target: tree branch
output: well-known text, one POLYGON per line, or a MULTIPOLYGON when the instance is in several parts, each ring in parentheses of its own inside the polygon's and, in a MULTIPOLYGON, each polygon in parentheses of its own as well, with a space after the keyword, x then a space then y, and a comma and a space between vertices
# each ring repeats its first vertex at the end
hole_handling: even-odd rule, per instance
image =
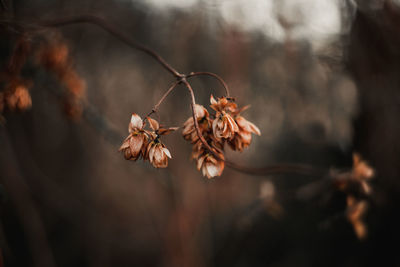
POLYGON ((221 84, 224 87, 226 96, 227 97, 229 98, 230 96, 230 92, 228 86, 224 80, 221 77, 214 73, 208 72, 191 72, 190 74, 186 76, 186 78, 190 78, 191 77, 203 75, 206 76, 210 76, 216 78, 221 84))

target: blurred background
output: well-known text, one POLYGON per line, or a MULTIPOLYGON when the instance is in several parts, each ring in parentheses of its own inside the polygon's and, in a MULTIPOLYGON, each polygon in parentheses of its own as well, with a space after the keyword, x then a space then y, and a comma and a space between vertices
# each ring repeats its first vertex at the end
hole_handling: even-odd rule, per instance
MULTIPOLYGON (((180 72, 207 71, 220 75, 228 84, 239 106, 252 105, 243 115, 260 128, 262 135, 253 138, 252 145, 242 153, 234 153, 227 147, 227 158, 248 167, 261 167, 281 162, 310 164, 322 168, 352 168, 352 152, 358 151, 376 171, 376 178, 372 181, 373 191, 365 221, 368 228, 368 238, 359 241, 345 215, 346 196, 329 188, 320 188, 309 197, 300 197, 299 189, 325 178, 294 174, 259 176, 245 174, 226 168, 222 176, 209 180, 202 176, 190 159, 191 147, 178 132, 162 138, 173 156, 167 169, 153 169, 147 161, 127 162, 118 150, 125 136, 132 111, 145 116, 175 79, 149 56, 131 48, 97 26, 83 23, 58 28, 69 50, 75 70, 85 82, 87 105, 80 120, 70 120, 63 112, 60 93, 62 86, 52 75, 28 62, 22 73, 34 83, 31 89, 32 108, 24 112, 3 112, 4 121, 0 129, 1 253, 6 266, 360 266, 399 266, 397 242, 400 238, 398 209, 400 185, 399 174, 400 143, 399 139, 400 83, 400 5, 394 0, 137 0, 1 0, 0 21, 12 19, 32 22, 84 14, 100 16, 135 40, 155 50, 180 72)), ((167 126, 181 126, 190 115, 190 97, 182 85, 176 89, 160 107, 159 121, 167 126)), ((196 77, 191 79, 198 103, 208 106, 210 94, 221 96, 225 93, 218 82, 209 77, 196 77)), ((5 68, 20 32, 11 27, 0 26, 0 65, 5 68)))

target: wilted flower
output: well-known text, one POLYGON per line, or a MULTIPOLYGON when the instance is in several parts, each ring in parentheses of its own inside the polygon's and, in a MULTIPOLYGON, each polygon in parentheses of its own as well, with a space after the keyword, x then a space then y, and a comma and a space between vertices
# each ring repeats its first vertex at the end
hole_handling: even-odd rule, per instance
POLYGON ((155 168, 164 168, 168 166, 168 158, 172 158, 170 152, 160 140, 160 136, 168 134, 178 129, 177 127, 171 127, 167 128, 161 127, 157 121, 149 117, 145 118, 148 120, 150 126, 153 131, 152 132, 148 132, 151 139, 147 146, 146 152, 144 156, 145 161, 147 158, 152 164, 155 168))
POLYGON ((235 133, 239 131, 239 128, 231 114, 233 112, 236 110, 237 106, 236 104, 230 101, 225 97, 219 98, 217 102, 211 94, 210 100, 211 106, 216 112, 215 118, 212 124, 213 133, 217 139, 225 138, 229 140, 233 138, 235 133))
MULTIPOLYGON (((201 105, 196 104, 195 107, 195 112, 201 134, 205 133, 206 132, 210 129, 210 121, 209 114, 206 108, 205 108, 201 105)), ((189 117, 184 124, 182 134, 185 140, 189 141, 193 143, 199 140, 196 129, 195 128, 193 117, 189 117)))
POLYGON ((67 67, 69 64, 69 50, 67 45, 60 40, 55 41, 57 42, 49 42, 42 44, 40 48, 36 52, 36 60, 38 64, 40 64, 48 70, 54 71, 60 76, 65 72, 67 67))
POLYGON ((10 89, 9 93, 5 95, 5 99, 7 106, 11 111, 18 110, 23 111, 29 109, 32 105, 32 101, 27 86, 21 83, 22 84, 14 85, 17 87, 10 89))
POLYGON ((63 101, 65 113, 72 119, 77 119, 81 117, 83 111, 83 107, 82 103, 85 97, 86 85, 85 81, 78 74, 73 66, 72 61, 69 57, 69 53, 68 46, 62 41, 60 37, 56 37, 55 40, 48 41, 39 48, 36 53, 36 63, 44 67, 48 71, 54 73, 55 75, 64 86, 66 90, 66 93, 63 101))
POLYGON ((211 103, 210 107, 216 111, 219 112, 225 111, 226 112, 233 112, 237 109, 237 105, 227 98, 225 97, 218 98, 218 101, 216 101, 212 94, 210 97, 210 103, 211 103))
POLYGON ((140 116, 134 113, 133 113, 131 117, 131 121, 130 121, 128 129, 129 133, 128 137, 125 139, 119 150, 119 151, 123 151, 125 159, 132 160, 136 161, 142 154, 143 157, 147 144, 148 136, 143 127, 143 122, 140 116))
POLYGON ((155 139, 148 144, 146 154, 150 162, 156 168, 166 168, 168 165, 168 158, 172 158, 170 153, 168 149, 165 146, 165 145, 160 142, 159 139, 155 139))
POLYGON ((365 195, 369 195, 372 191, 368 181, 373 178, 374 174, 374 170, 364 161, 360 159, 362 158, 357 153, 353 153, 353 167, 351 171, 337 174, 333 170, 332 175, 335 179, 334 178, 334 183, 339 190, 347 192, 354 192, 356 191, 365 195))
POLYGON ((222 174, 224 167, 224 163, 223 144, 216 139, 211 132, 206 132, 203 136, 208 145, 212 148, 212 152, 210 152, 199 138, 193 145, 192 153, 191 157, 197 161, 197 166, 198 170, 202 170, 203 175, 211 178, 215 176, 219 176, 222 174))
POLYGON ((368 180, 372 179, 374 175, 374 171, 365 161, 361 160, 361 158, 359 154, 355 153, 353 155, 353 162, 352 177, 355 181, 359 182, 363 192, 366 194, 370 194, 371 190, 369 183, 368 185, 368 180))
POLYGON ((212 178, 216 176, 220 176, 222 174, 225 165, 223 160, 224 158, 222 153, 217 153, 217 154, 220 159, 217 159, 213 154, 209 153, 206 152, 198 158, 197 163, 197 168, 200 172, 200 168, 201 169, 203 176, 207 176, 208 179, 212 178))
POLYGON ((259 135, 261 135, 261 133, 258 127, 241 116, 237 115, 235 118, 235 120, 239 128, 239 131, 234 135, 233 139, 229 140, 228 143, 233 150, 243 151, 243 149, 248 147, 250 145, 252 138, 252 133, 259 135))
POLYGON ((359 239, 365 238, 367 234, 367 228, 362 219, 367 210, 367 203, 365 196, 370 195, 372 191, 368 182, 374 175, 374 171, 366 162, 362 160, 359 154, 355 153, 353 155, 353 167, 351 171, 340 173, 331 170, 331 175, 334 179, 334 185, 341 191, 345 192, 347 195, 347 205, 346 216, 348 220, 352 225, 356 234, 359 239))
POLYGON ((358 200, 352 196, 348 196, 347 199, 347 210, 346 215, 348 220, 353 226, 354 230, 356 234, 359 239, 363 239, 366 237, 367 233, 367 228, 364 222, 363 221, 363 217, 365 214, 368 208, 367 203, 365 200, 358 200))

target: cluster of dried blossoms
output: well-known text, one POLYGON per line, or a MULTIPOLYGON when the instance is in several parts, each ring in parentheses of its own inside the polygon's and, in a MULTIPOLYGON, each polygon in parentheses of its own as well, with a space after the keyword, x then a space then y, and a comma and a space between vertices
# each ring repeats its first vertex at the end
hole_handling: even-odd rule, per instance
MULTIPOLYGON (((224 97, 218 98, 218 100, 211 96, 211 103, 210 107, 216 112, 211 116, 206 108, 200 105, 196 104, 194 110, 197 122, 199 133, 197 131, 195 122, 193 117, 188 118, 184 124, 182 133, 185 140, 190 141, 193 146, 192 155, 192 159, 197 160, 197 169, 202 171, 202 174, 210 178, 221 175, 225 167, 224 148, 226 142, 234 151, 241 151, 250 145, 252 138, 252 134, 260 135, 260 130, 252 123, 248 121, 239 114, 249 106, 239 109, 231 99, 224 97)), ((176 127, 164 128, 160 128, 159 123, 155 120, 149 117, 144 120, 137 114, 133 114, 128 128, 129 134, 123 143, 119 150, 123 152, 126 159, 135 161, 140 158, 150 161, 155 168, 165 168, 168 164, 168 158, 172 158, 170 152, 160 140, 161 136, 176 130, 176 127), (149 123, 151 130, 144 129, 146 119, 149 123)))
POLYGON ((160 139, 162 135, 166 135, 178 129, 177 127, 171 127, 167 128, 161 127, 157 121, 149 117, 144 120, 142 120, 140 116, 134 113, 131 117, 131 120, 128 127, 129 135, 124 141, 119 150, 123 152, 125 159, 135 161, 141 158, 144 160, 149 160, 152 165, 156 168, 164 168, 168 166, 168 158, 172 158, 170 152, 160 139), (149 130, 145 129, 146 124, 146 120, 148 121, 151 129, 149 130))
POLYGON ((36 51, 35 56, 35 62, 54 75, 66 89, 65 95, 63 99, 64 110, 69 117, 73 119, 77 119, 81 117, 83 107, 82 103, 85 97, 86 83, 78 74, 75 69, 69 56, 69 50, 67 45, 63 42, 61 37, 56 36, 51 39, 46 39, 36 51))
POLYGON ((260 130, 252 123, 243 118, 240 113, 248 108, 248 106, 239 109, 236 104, 230 98, 223 97, 216 99, 211 95, 210 101, 211 103, 210 107, 216 112, 211 116, 206 108, 200 105, 195 105, 194 109, 196 116, 200 135, 204 138, 203 142, 198 135, 193 117, 186 120, 182 133, 185 140, 189 141, 193 145, 192 158, 197 161, 197 169, 202 171, 202 174, 210 178, 221 175, 224 169, 224 147, 226 142, 234 151, 242 151, 250 145, 252 138, 252 133, 260 135, 260 130), (204 144, 204 140, 207 143, 208 147, 204 144))
POLYGON ((0 93, 0 116, 5 110, 16 111, 24 111, 30 108, 32 104, 31 95, 30 97, 29 89, 32 85, 32 82, 21 77, 21 72, 24 65, 31 50, 31 46, 25 37, 22 37, 16 40, 12 54, 8 63, 5 69, 0 75, 0 82, 4 85, 0 93))
POLYGON ((355 232, 358 238, 361 239, 365 238, 367 234, 367 229, 363 219, 368 208, 368 204, 366 198, 371 195, 372 191, 369 182, 374 176, 374 171, 366 162, 362 160, 358 154, 353 154, 353 167, 351 171, 332 176, 335 177, 334 184, 341 191, 347 194, 347 205, 346 216, 348 220, 353 226, 355 232))
POLYGON ((63 99, 65 110, 67 114, 70 118, 79 118, 82 112, 82 103, 84 99, 85 91, 85 83, 76 72, 70 59, 67 45, 63 42, 59 36, 46 36, 39 41, 37 47, 31 45, 32 36, 21 36, 15 43, 14 48, 8 63, 5 68, 0 74, 0 81, 3 85, 0 91, 0 116, 5 110, 16 111, 24 111, 28 109, 32 106, 32 102, 29 90, 34 84, 30 81, 22 77, 21 71, 27 63, 30 56, 33 55, 35 64, 42 67, 55 75, 58 80, 63 84, 66 89, 65 97, 63 99))

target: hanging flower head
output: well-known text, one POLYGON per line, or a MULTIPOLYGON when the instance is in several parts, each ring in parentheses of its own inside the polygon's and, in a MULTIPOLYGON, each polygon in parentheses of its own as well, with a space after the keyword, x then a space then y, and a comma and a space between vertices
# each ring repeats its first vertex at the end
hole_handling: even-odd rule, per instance
POLYGON ((362 192, 368 195, 372 191, 368 181, 373 178, 374 174, 374 170, 363 160, 361 158, 359 154, 355 153, 353 155, 353 167, 351 175, 352 179, 360 185, 362 192))
POLYGON ((119 150, 123 151, 126 159, 135 161, 141 157, 145 160, 149 160, 152 165, 157 168, 165 168, 168 164, 168 158, 172 158, 169 151, 161 141, 160 137, 176 130, 176 127, 165 128, 160 126, 157 121, 149 117, 145 118, 149 123, 151 130, 144 129, 145 123, 140 116, 134 113, 132 116, 128 127, 129 135, 125 140, 119 150))
POLYGON ((229 139, 228 143, 233 150, 242 151, 250 145, 252 138, 252 133, 260 136, 262 134, 261 133, 258 127, 240 115, 240 111, 241 112, 245 110, 250 106, 246 106, 241 109, 237 109, 234 113, 234 119, 237 125, 239 130, 235 133, 234 137, 230 140, 229 139))
POLYGON ((348 196, 347 199, 347 204, 346 215, 347 219, 352 225, 355 233, 358 238, 362 240, 363 239, 367 236, 367 227, 363 219, 367 211, 368 207, 367 202, 364 200, 359 200, 352 196, 348 196))
POLYGON ((218 98, 218 102, 211 94, 210 100, 211 104, 211 108, 215 110, 216 112, 215 118, 212 125, 213 133, 217 139, 227 139, 229 140, 233 138, 235 133, 239 131, 239 127, 232 116, 231 113, 235 111, 237 107, 237 105, 229 100, 225 97, 218 98))
MULTIPOLYGON (((208 111, 201 105, 196 104, 195 107, 195 112, 201 134, 203 134, 208 131, 209 131, 211 124, 208 111)), ((194 143, 199 140, 195 126, 194 121, 192 116, 185 121, 183 129, 182 134, 185 140, 192 142, 190 143, 194 143)))
POLYGON ((224 169, 225 164, 224 163, 224 158, 223 153, 220 153, 216 152, 219 158, 216 157, 211 153, 204 152, 198 159, 197 162, 197 169, 202 171, 203 176, 207 176, 208 179, 221 175, 224 169))
POLYGON ((148 135, 145 130, 143 130, 144 123, 140 116, 134 113, 133 113, 128 127, 129 135, 124 141, 119 150, 119 151, 123 151, 125 159, 132 160, 136 161, 139 157, 144 155, 144 151, 147 145, 148 135))
POLYGON ((179 128, 175 127, 165 128, 161 127, 157 121, 147 116, 148 123, 149 121, 150 127, 154 131, 150 132, 151 141, 148 143, 144 159, 148 159, 152 165, 156 168, 166 168, 168 165, 168 158, 172 158, 170 151, 166 147, 160 140, 160 136, 169 134, 179 128))

